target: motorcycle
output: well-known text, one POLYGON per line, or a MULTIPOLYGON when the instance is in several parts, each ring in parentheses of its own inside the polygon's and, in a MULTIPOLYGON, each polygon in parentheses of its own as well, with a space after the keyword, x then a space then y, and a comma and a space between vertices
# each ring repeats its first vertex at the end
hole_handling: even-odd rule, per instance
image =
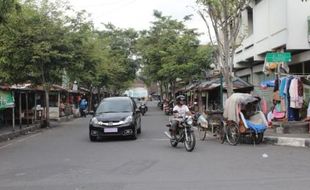
POLYGON ((166 115, 172 115, 173 113, 173 103, 171 102, 169 103, 164 103, 163 108, 164 111, 166 115))
POLYGON ((145 104, 141 104, 139 108, 142 115, 146 115, 145 114, 147 110, 147 106, 145 104))
POLYGON ((176 134, 174 138, 172 138, 171 133, 171 129, 172 119, 170 119, 170 123, 165 126, 169 127, 169 132, 165 131, 165 135, 170 139, 170 143, 172 147, 177 147, 178 143, 180 142, 184 143, 186 151, 190 152, 194 150, 196 142, 196 140, 193 129, 192 128, 193 120, 191 116, 184 116, 186 117, 178 118, 173 118, 173 120, 178 120, 179 122, 177 129, 176 134))

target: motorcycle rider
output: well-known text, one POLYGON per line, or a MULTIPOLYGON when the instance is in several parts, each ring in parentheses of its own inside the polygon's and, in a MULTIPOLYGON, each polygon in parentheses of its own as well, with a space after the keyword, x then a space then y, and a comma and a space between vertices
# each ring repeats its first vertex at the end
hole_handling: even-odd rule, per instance
MULTIPOLYGON (((182 118, 186 115, 191 115, 191 113, 187 105, 185 105, 185 97, 184 95, 180 95, 176 97, 176 104, 173 109, 173 114, 174 118, 178 118, 182 117, 182 118)), ((173 119, 171 123, 171 137, 174 138, 175 138, 176 132, 179 122, 177 119, 173 119)))
POLYGON ((82 117, 86 117, 86 113, 85 112, 88 106, 88 103, 85 97, 83 96, 81 100, 80 101, 79 106, 80 116, 82 117))

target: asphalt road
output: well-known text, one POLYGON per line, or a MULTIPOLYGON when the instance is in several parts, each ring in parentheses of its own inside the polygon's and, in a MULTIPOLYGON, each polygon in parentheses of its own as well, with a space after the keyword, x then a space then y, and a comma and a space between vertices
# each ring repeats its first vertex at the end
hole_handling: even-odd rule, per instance
POLYGON ((163 133, 166 129, 165 125, 168 119, 157 107, 151 107, 142 120, 142 134, 135 140, 110 139, 106 141, 91 143, 88 138, 88 126, 89 118, 81 118, 68 122, 62 123, 56 127, 0 144, 0 190, 142 190, 175 189, 180 190, 227 190, 257 190, 265 189, 272 190, 308 190, 310 186, 310 149, 304 148, 285 147, 261 144, 256 146, 245 144, 234 146, 219 143, 215 139, 209 138, 205 141, 197 141, 196 147, 193 152, 187 152, 181 143, 177 148, 172 148, 163 133))

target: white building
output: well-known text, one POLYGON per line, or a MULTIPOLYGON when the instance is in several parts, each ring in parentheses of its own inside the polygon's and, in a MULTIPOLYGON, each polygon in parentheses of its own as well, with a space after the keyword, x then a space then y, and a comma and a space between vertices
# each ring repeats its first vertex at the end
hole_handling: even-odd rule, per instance
MULTIPOLYGON (((257 93, 264 93, 261 95, 269 96, 271 92, 261 91, 258 87, 261 81, 268 79, 274 79, 274 75, 266 76, 263 72, 263 66, 266 53, 271 52, 290 52, 292 55, 292 61, 288 63, 290 69, 290 73, 310 73, 310 2, 303 2, 300 0, 253 0, 251 6, 242 13, 242 25, 240 34, 244 37, 240 47, 236 51, 234 62, 235 75, 255 85, 257 93)), ((309 89, 305 91, 309 94, 309 89)))

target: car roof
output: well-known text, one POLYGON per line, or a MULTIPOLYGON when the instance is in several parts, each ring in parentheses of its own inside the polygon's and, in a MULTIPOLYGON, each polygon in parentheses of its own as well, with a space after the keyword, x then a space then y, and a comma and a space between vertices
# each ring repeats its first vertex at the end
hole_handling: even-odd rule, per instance
POLYGON ((127 100, 131 101, 133 100, 129 97, 123 96, 118 96, 116 97, 108 97, 103 99, 103 101, 119 101, 126 100, 129 101, 127 100))

